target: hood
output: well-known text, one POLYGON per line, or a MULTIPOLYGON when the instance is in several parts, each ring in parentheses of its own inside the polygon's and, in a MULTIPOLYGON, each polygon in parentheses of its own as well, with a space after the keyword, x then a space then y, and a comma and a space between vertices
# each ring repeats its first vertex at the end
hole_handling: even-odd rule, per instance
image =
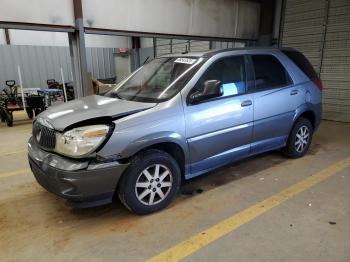
POLYGON ((157 103, 146 103, 130 101, 95 95, 93 95, 65 103, 60 105, 54 106, 41 113, 38 117, 38 121, 47 123, 57 130, 62 131, 69 126, 85 120, 105 117, 118 118, 154 107, 157 103))

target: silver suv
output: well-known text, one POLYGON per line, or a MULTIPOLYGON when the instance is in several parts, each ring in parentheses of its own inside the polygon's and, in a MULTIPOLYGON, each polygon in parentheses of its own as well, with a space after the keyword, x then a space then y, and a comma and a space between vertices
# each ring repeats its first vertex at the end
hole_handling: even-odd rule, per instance
POLYGON ((49 191, 66 199, 71 204, 78 207, 94 206, 111 202, 117 195, 127 208, 138 214, 145 214, 165 208, 174 198, 179 189, 181 181, 189 179, 234 161, 271 150, 281 149, 283 153, 292 158, 302 157, 308 150, 314 131, 318 128, 321 117, 321 93, 322 85, 311 65, 301 53, 293 49, 259 48, 244 48, 163 56, 152 61, 138 69, 104 96, 90 96, 51 108, 40 114, 33 124, 33 134, 29 141, 29 163, 38 182, 49 191))

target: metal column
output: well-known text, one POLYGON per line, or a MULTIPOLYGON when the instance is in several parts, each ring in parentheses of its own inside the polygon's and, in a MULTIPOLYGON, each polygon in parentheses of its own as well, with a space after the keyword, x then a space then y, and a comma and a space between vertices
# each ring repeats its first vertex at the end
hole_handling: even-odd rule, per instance
POLYGON ((69 38, 69 47, 71 62, 72 74, 74 85, 74 90, 75 98, 78 98, 83 96, 82 83, 82 76, 80 72, 79 53, 79 49, 75 33, 70 33, 68 34, 69 38))
POLYGON ((83 18, 82 5, 81 0, 73 0, 75 20, 75 30, 73 33, 69 33, 69 39, 70 53, 72 61, 73 77, 75 85, 76 98, 84 96, 87 96, 88 92, 87 73, 87 66, 86 55, 85 40, 83 18))
POLYGON ((132 55, 131 60, 131 72, 135 71, 135 70, 141 66, 140 61, 140 37, 131 37, 132 46, 132 50, 131 55, 132 55))

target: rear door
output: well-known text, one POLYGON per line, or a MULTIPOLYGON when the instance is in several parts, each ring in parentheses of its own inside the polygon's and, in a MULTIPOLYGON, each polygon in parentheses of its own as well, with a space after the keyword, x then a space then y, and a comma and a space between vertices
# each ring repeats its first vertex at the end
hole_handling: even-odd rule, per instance
POLYGON ((281 60, 276 56, 272 54, 259 54, 249 56, 254 73, 255 83, 255 87, 253 92, 254 96, 254 121, 253 136, 251 148, 252 154, 258 153, 281 147, 285 144, 292 124, 295 112, 301 93, 294 85, 292 80, 281 60))

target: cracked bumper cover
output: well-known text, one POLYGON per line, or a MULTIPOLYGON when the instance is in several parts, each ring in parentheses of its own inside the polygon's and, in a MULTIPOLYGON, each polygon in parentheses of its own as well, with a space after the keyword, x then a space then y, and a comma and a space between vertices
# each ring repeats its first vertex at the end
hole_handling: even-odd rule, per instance
POLYGON ((118 181, 128 164, 123 164, 116 161, 105 163, 93 163, 89 160, 74 160, 41 150, 31 138, 28 143, 28 152, 29 164, 36 179, 40 185, 50 192, 63 198, 68 200, 70 205, 77 207, 88 207, 100 205, 112 202, 112 199, 116 189, 118 181))

